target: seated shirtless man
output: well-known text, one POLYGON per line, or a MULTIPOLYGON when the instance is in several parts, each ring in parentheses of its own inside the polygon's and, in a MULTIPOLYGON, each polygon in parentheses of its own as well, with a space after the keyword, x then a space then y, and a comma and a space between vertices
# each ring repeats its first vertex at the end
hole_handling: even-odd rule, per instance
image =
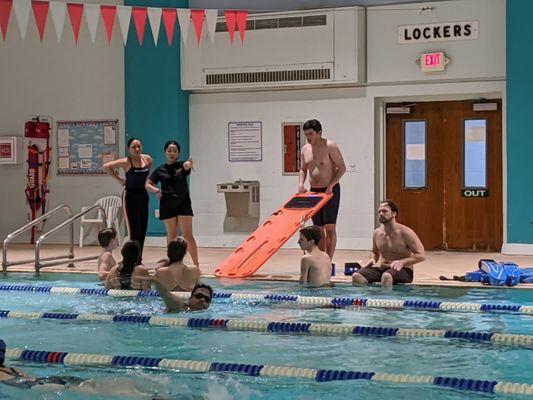
POLYGON ((363 285, 380 281, 382 286, 389 286, 399 283, 409 283, 413 281, 414 272, 413 265, 425 260, 425 253, 423 245, 414 231, 410 228, 397 222, 396 218, 399 208, 391 199, 380 203, 378 210, 379 221, 381 225, 373 233, 373 248, 371 257, 366 263, 362 263, 363 268, 352 275, 353 285, 363 285))
POLYGON ((315 286, 331 286, 330 280, 332 268, 330 257, 324 252, 319 249, 318 244, 321 239, 321 233, 320 228, 313 226, 300 229, 300 236, 298 242, 301 249, 306 253, 301 259, 301 269, 300 284, 315 286))
POLYGON ((196 266, 188 266, 183 263, 183 259, 187 251, 187 242, 181 238, 177 238, 176 240, 169 242, 167 252, 168 259, 164 260, 162 265, 156 271, 155 276, 156 280, 169 290, 172 291, 191 291, 200 281, 200 269, 196 266))

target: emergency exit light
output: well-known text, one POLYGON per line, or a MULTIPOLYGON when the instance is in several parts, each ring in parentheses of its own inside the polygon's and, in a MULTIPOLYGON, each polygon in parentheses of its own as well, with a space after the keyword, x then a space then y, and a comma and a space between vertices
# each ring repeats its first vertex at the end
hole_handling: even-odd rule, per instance
POLYGON ((426 73, 427 72, 431 72, 444 71, 446 65, 448 60, 443 52, 433 52, 429 53, 423 53, 420 57, 420 65, 422 72, 426 73))

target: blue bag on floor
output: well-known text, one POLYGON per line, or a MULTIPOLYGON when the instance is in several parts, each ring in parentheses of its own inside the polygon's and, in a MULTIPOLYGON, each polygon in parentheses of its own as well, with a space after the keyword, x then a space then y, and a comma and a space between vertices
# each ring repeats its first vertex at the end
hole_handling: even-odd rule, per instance
POLYGON ((521 273, 521 271, 518 265, 512 262, 502 262, 501 264, 507 276, 505 284, 508 286, 514 286, 520 283, 521 273))
POLYGON ((523 283, 533 283, 533 268, 520 268, 521 275, 520 276, 520 282, 523 283))
POLYGON ((480 270, 475 270, 477 271, 467 272, 465 275, 465 281, 468 282, 474 282, 489 283, 488 275, 484 272, 480 270))
POLYGON ((507 275, 505 270, 503 266, 499 263, 493 260, 489 259, 481 259, 478 264, 479 269, 487 274, 490 285, 497 286, 504 286, 507 281, 507 275))

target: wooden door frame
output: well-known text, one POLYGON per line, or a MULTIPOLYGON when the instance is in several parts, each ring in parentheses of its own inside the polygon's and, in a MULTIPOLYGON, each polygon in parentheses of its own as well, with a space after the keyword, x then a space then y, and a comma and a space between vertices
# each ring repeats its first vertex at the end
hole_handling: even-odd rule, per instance
MULTIPOLYGON (((375 153, 374 151, 375 160, 374 165, 375 169, 375 200, 374 209, 376 209, 380 201, 384 199, 387 191, 386 182, 386 168, 387 164, 386 153, 386 142, 387 124, 386 103, 402 103, 409 104, 419 102, 456 101, 461 101, 478 99, 485 98, 500 99, 501 103, 502 130, 501 134, 502 164, 502 224, 503 230, 502 234, 503 242, 501 252, 505 254, 508 245, 507 238, 507 103, 505 87, 502 90, 488 91, 481 88, 475 95, 463 93, 453 94, 444 94, 424 96, 415 96, 411 95, 401 96, 379 96, 374 99, 375 109, 375 153)), ((375 227, 380 226, 376 214, 374 216, 374 223, 375 227)))

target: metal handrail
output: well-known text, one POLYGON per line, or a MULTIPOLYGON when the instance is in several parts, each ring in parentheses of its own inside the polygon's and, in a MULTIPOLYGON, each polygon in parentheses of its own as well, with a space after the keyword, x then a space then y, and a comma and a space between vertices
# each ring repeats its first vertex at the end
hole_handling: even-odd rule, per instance
MULTIPOLYGON (((101 205, 96 204, 83 210, 49 231, 40 236, 35 245, 35 272, 39 274, 39 270, 44 267, 51 266, 63 263, 65 261, 45 262, 41 262, 45 260, 40 258, 40 248, 42 243, 49 237, 53 235, 60 230, 67 226, 71 226, 70 232, 71 236, 70 241, 71 245, 74 242, 73 225, 75 221, 84 215, 96 209, 99 209, 103 215, 101 227, 105 228, 107 224, 107 218, 105 210, 101 205)), ((96 259, 100 256, 83 257, 79 258, 74 258, 73 247, 71 247, 72 251, 70 262, 79 261, 84 261, 96 259)))
MULTIPOLYGON (((39 217, 7 235, 3 242, 2 257, 2 266, 3 272, 6 272, 8 266, 28 263, 34 261, 34 259, 13 261, 9 262, 7 256, 8 258, 8 246, 11 241, 16 237, 27 231, 39 223, 45 220, 54 214, 55 214, 61 210, 65 210, 68 217, 72 217, 72 211, 70 207, 64 204, 62 204, 47 212, 39 217)), ((69 255, 73 255, 73 240, 71 240, 70 247, 70 251, 69 255)), ((60 257, 51 257, 47 259, 66 258, 62 256, 60 257)), ((72 236, 73 238, 73 231, 72 236)))

